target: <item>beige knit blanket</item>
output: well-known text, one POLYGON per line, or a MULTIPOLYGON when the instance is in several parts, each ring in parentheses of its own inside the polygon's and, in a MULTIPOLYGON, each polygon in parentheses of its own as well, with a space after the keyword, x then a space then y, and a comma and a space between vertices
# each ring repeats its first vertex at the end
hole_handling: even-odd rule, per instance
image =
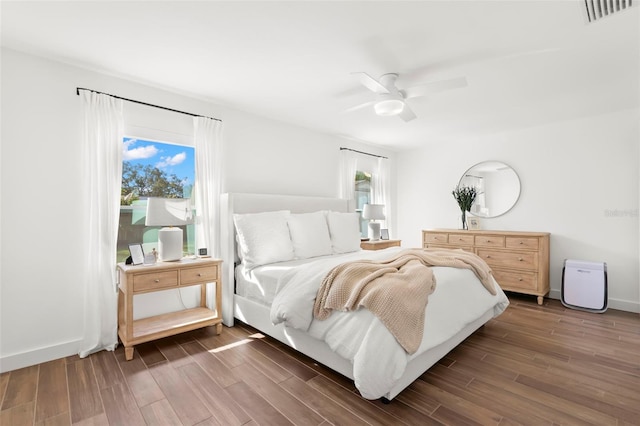
POLYGON ((436 282, 430 266, 445 266, 472 270, 491 294, 496 294, 489 266, 477 255, 460 250, 426 249, 409 249, 399 252, 395 257, 382 261, 363 260, 344 263, 333 268, 324 279, 317 294, 314 306, 314 317, 321 320, 328 318, 333 310, 352 311, 363 307, 371 311, 388 329, 407 353, 414 354, 421 344, 423 334, 425 311, 429 295, 435 290, 436 282))

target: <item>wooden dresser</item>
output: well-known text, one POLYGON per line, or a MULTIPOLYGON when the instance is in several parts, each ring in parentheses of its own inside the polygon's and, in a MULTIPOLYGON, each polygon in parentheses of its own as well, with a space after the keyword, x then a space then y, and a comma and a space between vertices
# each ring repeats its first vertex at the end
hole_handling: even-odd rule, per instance
POLYGON ((483 259, 492 268, 495 279, 504 290, 526 294, 536 295, 538 304, 542 305, 544 296, 549 292, 549 233, 477 230, 434 229, 422 231, 423 248, 458 248, 475 253, 483 259))

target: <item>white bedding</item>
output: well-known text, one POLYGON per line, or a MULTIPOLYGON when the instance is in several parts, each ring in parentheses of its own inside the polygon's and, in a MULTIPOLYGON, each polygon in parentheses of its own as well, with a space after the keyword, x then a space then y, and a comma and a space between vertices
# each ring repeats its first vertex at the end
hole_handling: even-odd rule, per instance
POLYGON ((509 303, 503 291, 496 285, 497 295, 491 295, 470 270, 440 267, 433 268, 436 279, 436 291, 430 296, 426 311, 423 341, 417 352, 410 356, 406 353, 387 329, 373 314, 363 309, 350 313, 334 312, 328 320, 321 321, 312 319, 314 299, 322 280, 331 268, 343 262, 361 259, 385 259, 397 253, 401 248, 392 248, 380 251, 360 251, 338 256, 329 256, 301 261, 283 262, 251 271, 268 278, 261 291, 266 301, 271 301, 271 321, 275 324, 282 323, 286 326, 308 332, 312 337, 325 341, 336 353, 352 362, 355 385, 364 398, 374 399, 384 396, 403 374, 409 361, 445 341, 487 312, 496 316, 503 312, 509 303), (271 292, 275 280, 275 292, 271 292))
POLYGON ((332 257, 334 256, 324 256, 308 259, 300 259, 276 263, 254 267, 248 267, 241 263, 235 269, 235 281, 236 285, 235 294, 265 305, 271 305, 275 295, 279 279, 283 274, 292 269, 308 263, 313 263, 320 259, 332 257))

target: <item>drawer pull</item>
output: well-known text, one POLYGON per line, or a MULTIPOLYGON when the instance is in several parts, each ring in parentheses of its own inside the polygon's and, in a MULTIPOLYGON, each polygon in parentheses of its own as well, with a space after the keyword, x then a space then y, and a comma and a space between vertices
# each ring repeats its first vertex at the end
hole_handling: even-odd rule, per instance
POLYGON ((490 258, 492 256, 488 255, 487 254, 486 258, 490 258))
POLYGON ((198 277, 202 277, 202 273, 198 273, 198 277))
POLYGON ((523 281, 522 277, 520 277, 519 276, 518 281, 523 281))
POLYGON ((523 258, 519 257, 521 258, 518 258, 519 261, 523 261, 523 258))
POLYGON ((155 279, 154 281, 157 283, 161 282, 160 281, 160 279, 155 279))
POLYGON ((523 241, 520 241, 519 244, 522 245, 524 244, 523 241))

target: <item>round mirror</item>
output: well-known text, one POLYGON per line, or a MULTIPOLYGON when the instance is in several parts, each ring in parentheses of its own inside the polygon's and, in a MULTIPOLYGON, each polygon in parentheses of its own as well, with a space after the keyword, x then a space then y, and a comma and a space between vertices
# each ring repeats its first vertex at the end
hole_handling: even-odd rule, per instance
POLYGON ((479 217, 492 218, 502 215, 508 211, 514 206, 518 199, 520 194, 520 181, 518 176, 514 170, 509 166, 501 162, 495 161, 487 161, 475 165, 470 168, 464 173, 459 182, 459 186, 475 187, 477 191, 477 195, 469 213, 479 217))

